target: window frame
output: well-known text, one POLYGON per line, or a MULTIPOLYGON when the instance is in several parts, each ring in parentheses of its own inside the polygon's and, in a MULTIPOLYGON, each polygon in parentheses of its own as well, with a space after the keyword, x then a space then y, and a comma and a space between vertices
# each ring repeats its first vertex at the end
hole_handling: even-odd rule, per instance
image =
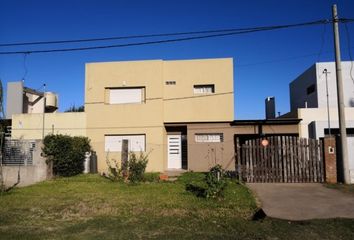
POLYGON ((105 90, 105 104, 112 105, 118 105, 135 104, 142 104, 146 103, 146 87, 144 86, 134 86, 132 87, 106 87, 105 90), (111 103, 111 90, 127 90, 129 89, 140 89, 141 91, 141 101, 139 102, 129 102, 115 103, 111 103))
POLYGON ((219 133, 195 133, 194 139, 196 143, 223 143, 224 141, 224 133, 223 133, 217 132, 219 133), (213 139, 213 136, 217 136, 219 137, 219 141, 215 141, 215 139, 213 139), (200 136, 206 136, 206 139, 198 139, 198 137, 202 137, 200 136))
POLYGON ((107 147, 107 142, 106 137, 121 137, 120 141, 125 140, 124 136, 128 137, 139 136, 143 136, 143 148, 141 149, 133 149, 131 144, 130 143, 129 138, 128 140, 129 142, 128 147, 128 151, 137 152, 141 152, 139 151, 145 152, 146 150, 146 134, 140 133, 142 134, 105 134, 104 137, 104 151, 107 152, 121 152, 122 145, 121 145, 122 143, 117 142, 118 146, 117 145, 117 149, 111 150, 108 148, 107 147), (120 148, 119 146, 120 143, 120 148))
POLYGON ((214 94, 215 92, 215 84, 197 84, 193 85, 193 93, 196 95, 210 94, 214 94), (198 92, 195 90, 205 88, 209 88, 209 87, 211 88, 211 92, 198 92))

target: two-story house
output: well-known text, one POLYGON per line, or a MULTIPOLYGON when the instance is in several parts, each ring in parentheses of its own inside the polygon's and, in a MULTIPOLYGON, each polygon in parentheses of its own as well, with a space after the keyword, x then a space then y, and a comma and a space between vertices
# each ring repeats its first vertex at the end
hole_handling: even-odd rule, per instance
MULTIPOLYGON (((290 97, 291 113, 288 115, 302 119, 299 125, 299 136, 307 138, 320 138, 330 134, 338 136, 339 132, 338 110, 337 97, 336 71, 334 62, 321 62, 315 64, 298 76, 295 80, 290 83, 290 97)), ((353 68, 354 62, 347 61, 342 63, 343 91, 344 95, 345 115, 346 120, 349 161, 351 180, 354 184, 354 72, 353 68)))
POLYGON ((170 61, 160 60, 90 63, 86 64, 85 99, 85 112, 75 113, 12 113, 12 139, 39 139, 48 134, 62 134, 87 136, 91 140, 91 144, 98 157, 98 172, 107 172, 107 160, 115 159, 120 160, 123 140, 128 140, 129 150, 137 152, 142 151, 149 154, 149 160, 147 171, 163 172, 180 170, 207 171, 216 164, 220 164, 227 170, 235 170, 236 138, 243 142, 248 139, 279 135, 286 135, 297 136, 297 129, 298 119, 234 120, 233 67, 233 59, 229 58, 215 59, 183 60, 170 61))
MULTIPOLYGON (((195 151, 199 151, 196 145, 221 143, 225 140, 221 129, 213 129, 211 125, 219 127, 223 124, 228 124, 234 119, 233 92, 233 59, 207 59, 205 60, 189 60, 167 61, 162 60, 92 63, 86 64, 85 109, 87 120, 87 135, 90 139, 99 159, 98 168, 103 171, 106 167, 106 159, 120 159, 122 139, 128 139, 130 151, 143 151, 149 153, 149 162, 147 170, 162 172, 169 169, 207 170, 216 158, 223 163, 213 150, 206 147, 206 153, 196 156, 195 151), (191 137, 189 133, 195 124, 203 125, 200 132, 195 131, 191 137)), ((229 155, 234 156, 231 150, 229 155)))

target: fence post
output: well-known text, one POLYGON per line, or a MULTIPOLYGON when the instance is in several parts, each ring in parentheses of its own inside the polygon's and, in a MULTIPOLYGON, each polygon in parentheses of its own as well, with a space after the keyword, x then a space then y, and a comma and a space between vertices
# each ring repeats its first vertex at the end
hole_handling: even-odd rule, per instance
POLYGON ((127 177, 128 169, 128 141, 129 140, 125 139, 123 140, 122 141, 121 161, 121 165, 123 177, 125 178, 127 177))
POLYGON ((334 137, 325 137, 323 147, 324 145, 323 155, 324 155, 325 175, 325 181, 328 183, 337 183, 337 174, 336 155, 336 141, 334 137))
POLYGON ((240 138, 236 137, 236 156, 235 161, 236 159, 236 164, 238 175, 238 179, 241 184, 242 179, 241 164, 241 151, 240 153, 241 149, 240 146, 239 139, 240 138))

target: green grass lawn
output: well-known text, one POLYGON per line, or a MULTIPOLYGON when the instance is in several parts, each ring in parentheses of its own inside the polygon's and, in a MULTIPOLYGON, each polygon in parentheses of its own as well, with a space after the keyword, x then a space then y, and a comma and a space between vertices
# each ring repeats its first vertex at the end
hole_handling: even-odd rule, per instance
POLYGON ((337 219, 329 220, 319 220, 300 222, 293 222, 270 219, 259 221, 252 221, 251 217, 256 209, 256 204, 248 189, 241 185, 232 182, 228 185, 224 200, 205 200, 185 191, 184 183, 186 178, 176 182, 158 183, 145 183, 137 185, 128 185, 121 183, 114 183, 96 175, 82 175, 71 178, 61 178, 24 188, 19 188, 5 195, 0 196, 0 239, 303 239, 354 239, 354 220, 337 219))

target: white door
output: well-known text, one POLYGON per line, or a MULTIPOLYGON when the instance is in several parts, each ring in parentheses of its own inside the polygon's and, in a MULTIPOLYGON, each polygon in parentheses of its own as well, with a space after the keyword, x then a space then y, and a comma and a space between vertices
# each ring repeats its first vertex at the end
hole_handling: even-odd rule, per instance
POLYGON ((168 168, 171 169, 181 169, 182 165, 181 156, 182 156, 181 151, 181 135, 169 135, 167 136, 168 146, 168 168))

